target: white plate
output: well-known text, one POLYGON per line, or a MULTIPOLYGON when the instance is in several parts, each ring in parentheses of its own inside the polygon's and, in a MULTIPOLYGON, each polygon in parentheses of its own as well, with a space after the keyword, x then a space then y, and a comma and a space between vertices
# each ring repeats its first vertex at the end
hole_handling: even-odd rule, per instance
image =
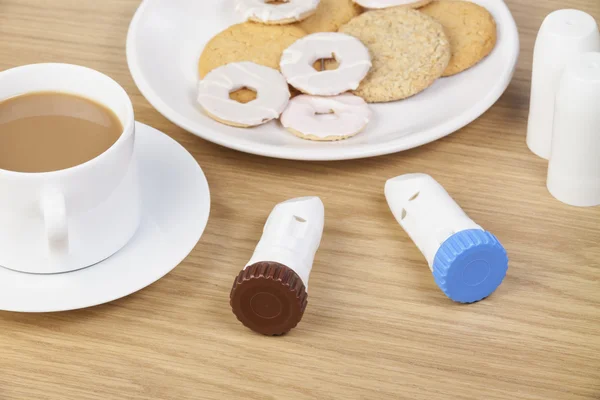
POLYGON ((132 76, 143 95, 160 113, 177 125, 209 141, 244 152, 273 157, 303 160, 336 160, 369 157, 402 151, 434 141, 463 127, 481 115, 494 104, 506 89, 513 75, 519 52, 519 40, 516 24, 506 4, 501 0, 475 0, 493 14, 498 26, 498 43, 492 54, 475 67, 454 77, 441 79, 424 92, 405 101, 373 105, 374 119, 364 132, 346 141, 330 143, 305 141, 294 136, 283 129, 277 120, 252 130, 229 127, 216 122, 204 114, 195 101, 198 78, 197 63, 203 48, 210 38, 227 27, 240 21, 234 12, 233 0, 145 0, 139 8, 130 25, 127 41, 127 59, 132 76))
POLYGON ((0 310, 23 312, 47 312, 79 309, 109 302, 136 292, 158 280, 176 267, 192 250, 200 238, 208 221, 210 206, 210 197, 208 183, 196 160, 180 145, 166 135, 144 124, 136 123, 136 137, 135 152, 139 163, 144 207, 141 225, 133 239, 120 251, 106 260, 88 268, 68 273, 49 275, 38 275, 17 272, 0 267, 0 310))

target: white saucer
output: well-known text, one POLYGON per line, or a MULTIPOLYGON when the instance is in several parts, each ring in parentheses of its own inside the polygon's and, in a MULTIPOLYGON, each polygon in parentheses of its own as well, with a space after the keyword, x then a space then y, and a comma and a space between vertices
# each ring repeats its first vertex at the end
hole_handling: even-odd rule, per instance
POLYGON ((373 105, 374 118, 365 131, 350 139, 339 142, 313 142, 300 139, 288 132, 276 121, 251 129, 233 128, 221 124, 206 116, 196 101, 198 75, 197 66, 199 57, 205 45, 214 35, 240 20, 234 11, 234 0, 144 0, 130 24, 127 41, 127 60, 132 75, 139 89, 150 103, 164 116, 182 128, 209 141, 244 152, 273 157, 302 160, 335 160, 368 157, 398 152, 422 145, 441 138, 467 125, 487 111, 505 91, 513 76, 519 53, 519 38, 516 24, 507 5, 501 0, 472 0, 488 9, 494 16, 498 29, 498 41, 493 53, 475 67, 453 77, 440 79, 429 89, 405 101, 373 105))
POLYGON ((136 123, 136 138, 135 151, 139 164, 144 210, 140 228, 130 243, 116 254, 99 264, 74 272, 51 275, 37 275, 17 272, 0 267, 0 310, 23 312, 49 312, 79 309, 109 302, 136 292, 158 280, 176 267, 195 247, 207 224, 210 208, 210 197, 208 183, 196 160, 178 143, 160 131, 140 123, 136 123))

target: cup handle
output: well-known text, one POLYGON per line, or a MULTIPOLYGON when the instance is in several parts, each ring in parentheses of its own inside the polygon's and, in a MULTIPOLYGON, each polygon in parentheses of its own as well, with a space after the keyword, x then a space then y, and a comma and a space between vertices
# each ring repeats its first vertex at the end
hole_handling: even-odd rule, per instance
POLYGON ((46 233, 48 244, 49 255, 51 259, 59 258, 68 254, 69 250, 69 243, 67 217, 66 207, 64 195, 58 190, 50 190, 43 193, 41 203, 46 229, 46 233))

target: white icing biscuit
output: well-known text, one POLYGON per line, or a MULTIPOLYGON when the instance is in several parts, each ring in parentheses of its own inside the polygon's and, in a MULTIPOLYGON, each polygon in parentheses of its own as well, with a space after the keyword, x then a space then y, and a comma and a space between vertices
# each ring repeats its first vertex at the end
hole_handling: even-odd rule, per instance
POLYGON ((363 130, 370 120, 372 113, 368 105, 362 98, 347 93, 338 96, 330 97, 324 97, 301 95, 290 100, 288 106, 281 116, 281 124, 295 135, 304 139, 320 141, 332 141, 344 139, 351 137, 363 130))
POLYGON ((401 6, 413 8, 418 8, 428 4, 433 0, 353 0, 354 2, 363 7, 369 9, 379 9, 393 7, 401 6))
POLYGON ((210 116, 218 121, 231 126, 244 127, 256 126, 277 118, 288 104, 290 96, 289 88, 284 78, 277 70, 250 62, 241 62, 237 63, 231 63, 215 69, 209 73, 198 83, 198 102, 210 116), (249 103, 243 104, 231 99, 230 93, 242 88, 249 88, 257 92, 257 98, 249 103))
POLYGON ((328 32, 312 34, 298 40, 284 51, 281 59, 280 68, 288 83, 304 93, 315 95, 330 96, 357 89, 361 81, 365 78, 371 67, 371 58, 367 47, 359 40, 347 34, 328 32), (314 62, 320 59, 329 59, 334 57, 340 65, 336 70, 317 71, 313 67, 314 62))
POLYGON ((288 0, 281 4, 271 4, 274 2, 267 0, 236 0, 235 5, 235 11, 242 15, 245 20, 249 20, 266 24, 288 24, 304 20, 313 14, 316 10, 321 0, 288 0))

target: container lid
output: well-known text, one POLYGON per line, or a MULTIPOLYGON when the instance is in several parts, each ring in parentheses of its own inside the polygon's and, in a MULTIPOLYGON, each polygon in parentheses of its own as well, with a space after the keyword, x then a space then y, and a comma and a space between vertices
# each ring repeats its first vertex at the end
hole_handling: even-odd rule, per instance
POLYGON ((436 283, 448 297, 457 302, 468 303, 479 301, 493 293, 505 278, 508 267, 508 258, 505 250, 493 234, 485 231, 473 229, 455 233, 442 244, 435 256, 432 269, 436 283))
POLYGON ((300 322, 307 304, 307 294, 304 284, 301 279, 293 270, 282 264, 274 262, 258 262, 241 271, 234 282, 230 296, 230 303, 234 314, 245 326, 259 333, 266 335, 280 335, 286 333, 292 329, 300 322))

